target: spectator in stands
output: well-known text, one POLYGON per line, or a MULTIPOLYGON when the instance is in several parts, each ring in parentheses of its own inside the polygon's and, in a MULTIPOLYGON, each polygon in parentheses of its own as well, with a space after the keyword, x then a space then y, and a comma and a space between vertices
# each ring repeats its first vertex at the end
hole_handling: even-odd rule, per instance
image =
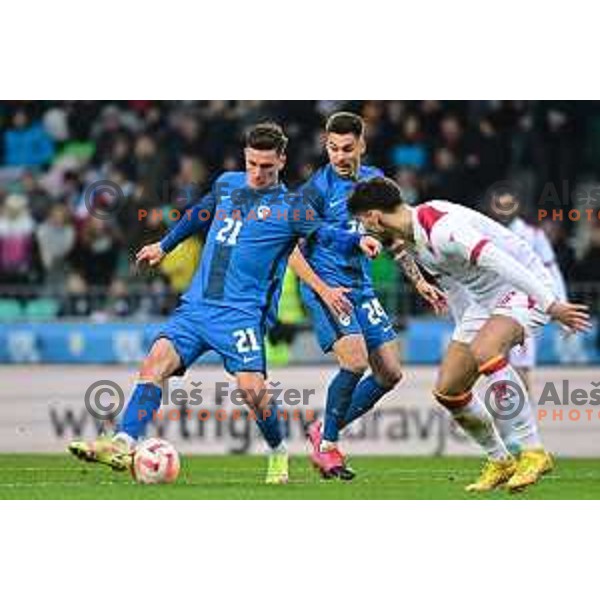
MULTIPOLYGON (((577 263, 574 269, 573 276, 574 281, 580 284, 592 284, 600 285, 600 222, 595 222, 593 227, 591 228, 588 247, 583 257, 577 263)), ((589 291, 584 295, 588 296, 589 291)))
POLYGON ((119 134, 115 136, 110 153, 109 163, 111 170, 116 170, 123 174, 126 180, 130 181, 133 180, 136 174, 136 170, 130 141, 128 136, 124 134, 119 134))
POLYGON ((172 165, 176 165, 180 157, 192 157, 197 159, 202 156, 209 157, 216 151, 223 142, 222 140, 210 140, 210 145, 203 135, 202 125, 196 115, 188 111, 176 115, 174 119, 172 136, 171 141, 171 161, 172 165))
POLYGON ((65 206, 61 204, 57 204, 52 208, 48 217, 38 228, 36 232, 41 261, 45 276, 45 282, 55 289, 63 284, 67 274, 67 259, 75 244, 75 230, 69 219, 69 214, 65 206))
POLYGON ((421 190, 422 184, 418 175, 413 169, 403 168, 396 173, 395 177, 396 181, 401 188, 403 197, 406 202, 411 205, 420 204, 422 191, 421 190))
POLYGON ((427 165, 427 150, 424 135, 421 129, 421 123, 417 115, 413 114, 407 117, 402 128, 402 135, 400 140, 392 149, 392 155, 391 159, 394 166, 399 167, 406 167, 421 170, 427 165))
POLYGON ((65 317, 89 317, 92 313, 92 300, 90 296, 86 282, 78 273, 72 273, 67 277, 66 291, 59 314, 65 317))
POLYGON ((505 179, 510 160, 510 149, 505 138, 500 135, 492 120, 487 118, 483 118, 479 121, 477 130, 473 135, 467 149, 466 163, 468 176, 473 180, 472 194, 479 194, 497 182, 505 179))
POLYGON ((119 237, 115 228, 107 221, 96 218, 90 216, 84 224, 80 237, 73 253, 73 265, 88 286, 108 287, 115 275, 121 247, 119 237))
POLYGON ((35 279, 34 234, 35 225, 28 208, 28 199, 25 195, 12 194, 6 198, 0 216, 0 282, 15 285, 28 283, 35 279))
POLYGON ((428 195, 432 198, 440 198, 467 205, 469 204, 468 191, 468 185, 465 179, 465 171, 456 154, 448 148, 444 147, 440 147, 434 153, 433 163, 435 169, 428 179, 428 195))
POLYGON ((92 129, 91 135, 96 144, 96 152, 93 163, 101 165, 107 163, 110 159, 116 140, 120 137, 127 136, 128 132, 123 123, 124 119, 120 109, 116 106, 111 104, 103 108, 100 120, 96 123, 92 129))
POLYGON ((155 140, 151 135, 143 134, 136 139, 134 150, 134 179, 139 187, 143 197, 143 202, 144 208, 156 206, 160 204, 161 196, 168 182, 167 177, 167 166, 162 153, 158 151, 157 145, 155 140))
POLYGON ((40 183, 39 178, 30 171, 27 171, 22 174, 20 182, 20 192, 24 194, 28 199, 29 208, 32 218, 39 223, 45 219, 52 205, 52 201, 49 197, 48 193, 44 190, 40 183))
POLYGON ((130 316, 133 312, 133 307, 134 299, 128 288, 127 283, 122 278, 117 278, 112 283, 109 290, 107 301, 107 314, 112 317, 124 318, 130 316))
POLYGON ((448 115, 440 122, 440 134, 441 142, 439 145, 451 151, 456 156, 458 161, 463 162, 465 155, 465 144, 463 128, 458 118, 453 115, 448 115))
POLYGON ((419 106, 419 112, 423 126, 423 130, 428 139, 432 140, 438 135, 439 125, 444 113, 443 109, 442 102, 438 100, 427 100, 421 102, 419 106))
POLYGON ((52 140, 39 123, 30 123, 27 114, 22 108, 15 112, 12 121, 12 127, 5 132, 4 139, 5 164, 12 166, 39 167, 49 163, 54 153, 54 145, 52 140))

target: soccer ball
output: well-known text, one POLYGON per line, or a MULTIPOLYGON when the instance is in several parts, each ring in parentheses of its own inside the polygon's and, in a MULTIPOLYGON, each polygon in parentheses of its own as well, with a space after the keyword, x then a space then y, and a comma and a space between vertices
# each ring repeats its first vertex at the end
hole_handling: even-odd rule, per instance
POLYGON ((175 481, 179 473, 180 467, 180 463, 178 454, 174 447, 168 442, 164 440, 156 438, 150 438, 140 443, 136 448, 134 452, 132 466, 132 475, 137 482, 146 484, 167 483, 171 483, 175 481))

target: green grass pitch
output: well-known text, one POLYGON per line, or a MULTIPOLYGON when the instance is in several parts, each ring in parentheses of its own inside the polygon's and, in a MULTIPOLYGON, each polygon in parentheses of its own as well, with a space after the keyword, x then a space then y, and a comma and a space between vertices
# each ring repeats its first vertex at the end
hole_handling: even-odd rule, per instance
MULTIPOLYGON (((267 486, 262 482, 266 460, 260 456, 206 456, 182 457, 182 470, 178 481, 173 485, 145 486, 134 483, 128 474, 114 473, 105 467, 81 463, 67 455, 10 455, 0 455, 0 499, 461 499, 473 497, 462 490, 477 474, 481 461, 472 458, 402 457, 354 457, 351 462, 358 475, 353 482, 321 481, 304 456, 292 457, 290 466, 291 480, 287 486, 267 486)), ((517 495, 500 491, 474 497, 500 499, 600 499, 600 460, 582 459, 558 459, 556 470, 544 478, 542 482, 517 495)))

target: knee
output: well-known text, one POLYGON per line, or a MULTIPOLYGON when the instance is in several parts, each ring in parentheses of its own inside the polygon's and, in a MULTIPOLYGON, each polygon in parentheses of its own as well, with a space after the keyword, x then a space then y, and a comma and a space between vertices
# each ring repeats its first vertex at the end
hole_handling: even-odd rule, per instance
POLYGON ((340 360, 340 367, 351 372, 362 375, 365 373, 368 368, 368 360, 367 355, 357 354, 355 355, 346 357, 342 360, 340 360))
POLYGON ((165 380, 170 375, 163 361, 157 360, 155 357, 151 356, 146 357, 142 363, 139 373, 140 378, 146 381, 151 381, 158 384, 165 380))
POLYGON ((376 377, 379 384, 386 388, 391 389, 400 383, 403 377, 403 373, 400 365, 393 365, 395 366, 388 367, 376 373, 376 377))
POLYGON ((507 360, 503 353, 495 349, 491 349, 482 344, 478 344, 476 341, 471 346, 471 351, 476 363, 478 372, 481 374, 489 374, 488 371, 493 370, 500 365, 504 365, 507 360))
POLYGON ((470 349, 472 354, 478 367, 479 368, 491 359, 495 357, 496 353, 487 348, 485 344, 480 343, 476 340, 470 344, 470 349))
POLYGON ((174 353, 169 351, 168 345, 162 344, 160 340, 153 348, 143 361, 139 373, 141 379, 160 384, 176 370, 179 364, 178 359, 174 353))
POLYGON ((266 393, 266 389, 263 382, 254 382, 249 382, 239 383, 238 388, 242 394, 244 402, 252 409, 262 410, 268 405, 268 397, 266 393))

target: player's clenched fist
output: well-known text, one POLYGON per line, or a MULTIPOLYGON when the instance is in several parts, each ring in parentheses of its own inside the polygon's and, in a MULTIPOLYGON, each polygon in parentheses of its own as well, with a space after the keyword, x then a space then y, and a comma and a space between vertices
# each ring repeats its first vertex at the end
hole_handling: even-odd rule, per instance
POLYGON ((139 250, 136 256, 136 261, 139 265, 139 263, 147 262, 150 266, 154 266, 160 263, 166 253, 162 249, 160 243, 153 243, 145 246, 139 250))
POLYGON ((361 237, 360 243, 360 247, 363 252, 366 256, 370 258, 374 258, 378 256, 381 251, 382 245, 378 240, 373 237, 367 235, 361 237))

